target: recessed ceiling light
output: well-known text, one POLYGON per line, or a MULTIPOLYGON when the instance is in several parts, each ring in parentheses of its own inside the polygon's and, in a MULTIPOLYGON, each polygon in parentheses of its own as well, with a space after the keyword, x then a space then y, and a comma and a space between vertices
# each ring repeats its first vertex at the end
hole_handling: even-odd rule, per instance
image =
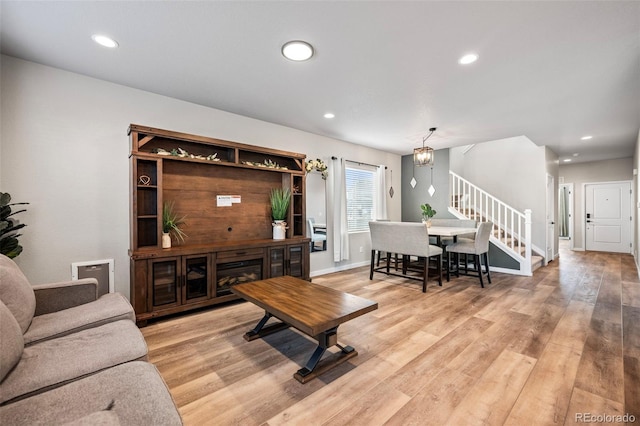
POLYGON ((458 60, 459 64, 466 65, 470 64, 474 62, 478 59, 478 55, 474 53, 470 53, 463 56, 458 60))
POLYGON ((581 140, 589 140, 593 138, 593 136, 589 135, 581 137, 581 140))
POLYGON ((331 119, 335 117, 335 114, 329 112, 324 114, 324 118, 331 119))
POLYGON ((111 48, 115 48, 118 47, 118 43, 114 40, 109 37, 103 35, 95 34, 90 37, 95 41, 95 42, 105 47, 111 48))
POLYGON ((569 158, 562 160, 565 162, 570 162, 573 160, 569 158))
POLYGON ((308 43, 303 41, 297 40, 286 42, 282 47, 282 54, 288 59, 295 61, 304 61, 309 59, 313 56, 314 52, 313 47, 308 43))

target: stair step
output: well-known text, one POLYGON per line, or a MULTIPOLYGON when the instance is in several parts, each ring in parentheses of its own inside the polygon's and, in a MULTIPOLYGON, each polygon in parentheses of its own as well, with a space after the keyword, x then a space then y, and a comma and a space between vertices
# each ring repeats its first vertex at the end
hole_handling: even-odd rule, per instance
POLYGON ((543 262, 543 258, 542 256, 532 255, 531 258, 531 262, 532 262, 531 266, 531 270, 532 272, 536 270, 541 267, 543 262))

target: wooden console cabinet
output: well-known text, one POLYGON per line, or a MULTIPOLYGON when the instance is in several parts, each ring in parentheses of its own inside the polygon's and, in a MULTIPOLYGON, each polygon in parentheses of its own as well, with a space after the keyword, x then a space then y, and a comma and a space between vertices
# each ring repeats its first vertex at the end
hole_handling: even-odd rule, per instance
POLYGON ((237 299, 229 289, 235 283, 286 275, 309 280, 309 240, 306 235, 304 154, 288 152, 132 124, 129 129, 131 141, 131 207, 130 232, 131 300, 139 325, 150 319, 237 299), (275 187, 289 188, 293 194, 288 214, 287 239, 273 241, 269 193, 275 187), (173 248, 163 249, 161 245, 163 207, 164 203, 172 203, 178 216, 184 216, 186 224, 182 227, 187 236, 184 242, 173 241, 173 248))

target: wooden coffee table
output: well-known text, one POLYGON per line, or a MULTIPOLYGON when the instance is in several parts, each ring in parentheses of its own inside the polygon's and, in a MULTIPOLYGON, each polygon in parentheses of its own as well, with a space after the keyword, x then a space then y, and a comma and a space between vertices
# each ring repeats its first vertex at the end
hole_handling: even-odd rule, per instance
POLYGON ((302 332, 318 341, 318 345, 305 366, 293 375, 299 382, 305 383, 332 368, 357 355, 354 347, 338 345, 337 336, 338 325, 378 308, 378 304, 371 300, 288 276, 263 280, 235 285, 230 289, 237 295, 264 309, 265 315, 254 328, 243 336, 245 340, 250 341, 292 326, 302 332), (341 350, 333 359, 320 361, 327 348, 335 345, 341 350), (278 318, 281 322, 265 325, 271 317, 278 318))

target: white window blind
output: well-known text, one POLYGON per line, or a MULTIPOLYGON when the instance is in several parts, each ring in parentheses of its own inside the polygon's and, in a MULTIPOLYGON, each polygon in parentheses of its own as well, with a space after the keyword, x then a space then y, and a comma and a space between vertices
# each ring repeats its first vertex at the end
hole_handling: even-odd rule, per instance
POLYGON ((375 171, 360 169, 346 167, 345 171, 347 207, 347 214, 348 232, 369 232, 369 221, 374 220, 375 178, 375 171))

